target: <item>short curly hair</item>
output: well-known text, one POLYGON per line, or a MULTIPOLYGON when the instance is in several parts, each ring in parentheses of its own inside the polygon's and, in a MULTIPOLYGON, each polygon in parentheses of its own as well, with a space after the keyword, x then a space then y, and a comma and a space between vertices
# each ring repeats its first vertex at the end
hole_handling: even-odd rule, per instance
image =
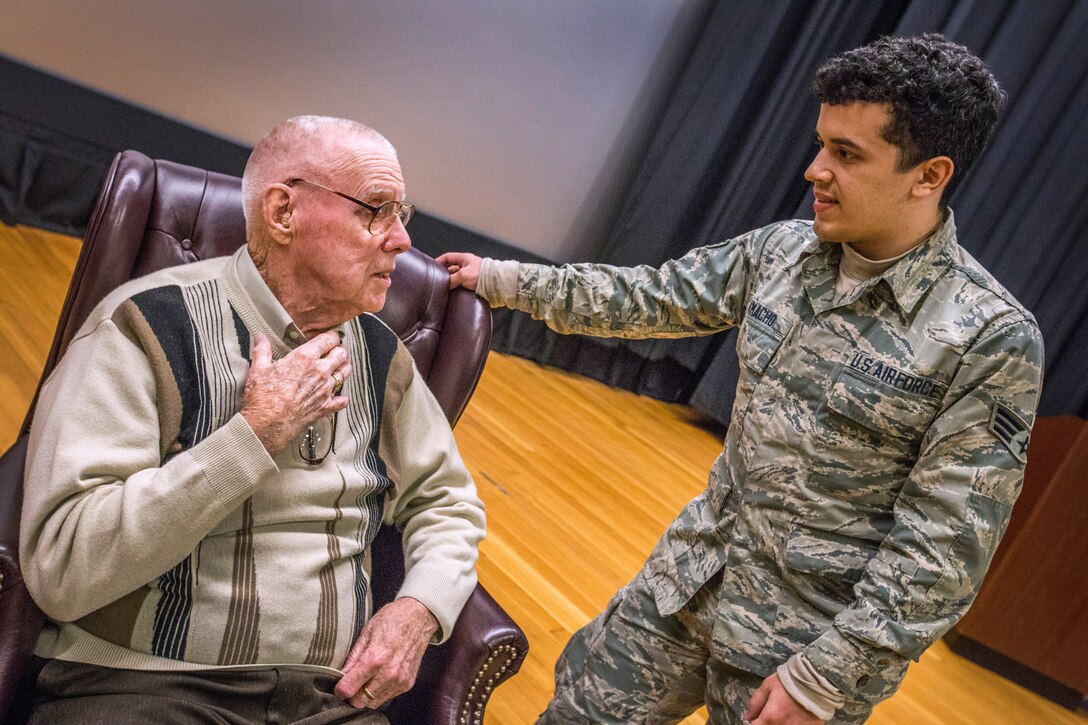
POLYGON ((820 103, 839 105, 857 101, 890 104, 891 120, 883 131, 883 138, 899 149, 898 171, 902 172, 929 158, 947 156, 952 159, 956 171, 945 190, 947 199, 983 150, 991 137, 1006 95, 984 62, 964 47, 950 41, 941 34, 934 33, 913 37, 885 37, 827 60, 817 71, 813 90, 820 103))

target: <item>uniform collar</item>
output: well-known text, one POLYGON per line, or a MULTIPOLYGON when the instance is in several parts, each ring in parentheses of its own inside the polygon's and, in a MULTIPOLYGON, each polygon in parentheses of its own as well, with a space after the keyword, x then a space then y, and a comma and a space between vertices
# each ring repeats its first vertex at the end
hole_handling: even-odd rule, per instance
MULTIPOLYGON (((941 226, 922 243, 875 278, 858 286, 855 291, 839 304, 853 299, 882 280, 886 283, 897 303, 904 313, 912 312, 922 297, 955 260, 957 239, 953 212, 949 209, 941 226)), ((842 252, 838 244, 823 242, 814 237, 802 251, 803 282, 814 309, 818 314, 835 306, 834 289, 842 252)))
POLYGON ((943 223, 927 240, 886 270, 881 276, 887 283, 901 308, 908 313, 912 312, 922 297, 952 264, 956 256, 957 238, 953 212, 949 208, 943 223))

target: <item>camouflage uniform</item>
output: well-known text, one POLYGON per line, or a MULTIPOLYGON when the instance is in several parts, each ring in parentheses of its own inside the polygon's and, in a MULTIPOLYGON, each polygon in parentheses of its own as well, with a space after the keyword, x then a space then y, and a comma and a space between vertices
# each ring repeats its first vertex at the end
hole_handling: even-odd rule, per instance
MULTIPOLYGON (((817 239, 808 221, 781 222, 711 247, 699 248, 657 269, 581 264, 557 268, 520 264, 515 291, 485 267, 480 289, 491 301, 528 312, 559 332, 635 338, 703 335, 738 324, 739 382, 724 449, 710 471, 707 488, 669 526, 638 576, 586 630, 576 635, 557 668, 556 714, 570 697, 587 650, 597 650, 614 675, 614 693, 599 682, 597 698, 632 700, 630 675, 607 650, 634 644, 609 640, 617 609, 636 622, 640 616, 697 620, 700 603, 691 599, 713 575, 716 602, 702 634, 664 634, 665 641, 701 636, 715 665, 747 676, 748 692, 798 650, 847 697, 835 721, 861 722, 876 703, 894 693, 911 659, 915 659, 962 616, 977 592, 1021 486, 1028 438, 1041 383, 1043 352, 1041 335, 1033 317, 957 243, 951 212, 937 233, 882 274, 835 298, 840 248, 817 239)), ((612 715, 616 722, 675 720, 674 715, 612 715)), ((650 652, 638 667, 667 671, 650 652)), ((710 683, 705 687, 708 699, 732 697, 710 683)), ((723 708, 712 706, 712 719, 740 719, 723 708)), ((577 718, 604 722, 605 714, 577 718)))

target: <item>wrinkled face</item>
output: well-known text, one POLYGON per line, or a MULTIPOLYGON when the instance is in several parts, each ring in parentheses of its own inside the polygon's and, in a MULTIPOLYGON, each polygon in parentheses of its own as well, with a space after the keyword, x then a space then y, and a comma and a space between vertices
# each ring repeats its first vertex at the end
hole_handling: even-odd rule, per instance
POLYGON ((853 102, 841 105, 822 104, 816 128, 819 150, 805 173, 805 178, 813 183, 815 220, 813 229, 820 238, 830 242, 850 243, 863 254, 877 260, 884 251, 901 245, 907 215, 911 214, 911 190, 917 175, 913 169, 902 172, 897 171, 899 149, 881 137, 881 132, 890 120, 890 107, 884 104, 853 102))
MULTIPOLYGON (((364 312, 377 312, 383 308, 396 256, 410 248, 411 242, 403 224, 395 216, 387 228, 372 233, 367 229, 373 213, 363 207, 326 190, 299 182, 293 186, 297 196, 294 217, 296 236, 292 251, 296 278, 307 291, 307 308, 322 310, 342 322, 364 312)), ((392 151, 378 144, 369 144, 354 155, 347 171, 334 171, 323 177, 310 180, 378 207, 386 201, 405 200, 405 187, 399 163, 392 151)))

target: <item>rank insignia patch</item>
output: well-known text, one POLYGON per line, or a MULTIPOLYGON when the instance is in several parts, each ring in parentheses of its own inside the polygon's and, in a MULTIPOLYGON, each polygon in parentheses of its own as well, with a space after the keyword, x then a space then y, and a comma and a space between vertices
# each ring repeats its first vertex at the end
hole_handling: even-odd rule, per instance
POLYGON ((1027 424, 1011 410, 1000 402, 995 402, 992 411, 988 427, 991 433, 1003 443, 1018 461, 1022 463, 1026 462, 1029 437, 1029 429, 1027 424))

